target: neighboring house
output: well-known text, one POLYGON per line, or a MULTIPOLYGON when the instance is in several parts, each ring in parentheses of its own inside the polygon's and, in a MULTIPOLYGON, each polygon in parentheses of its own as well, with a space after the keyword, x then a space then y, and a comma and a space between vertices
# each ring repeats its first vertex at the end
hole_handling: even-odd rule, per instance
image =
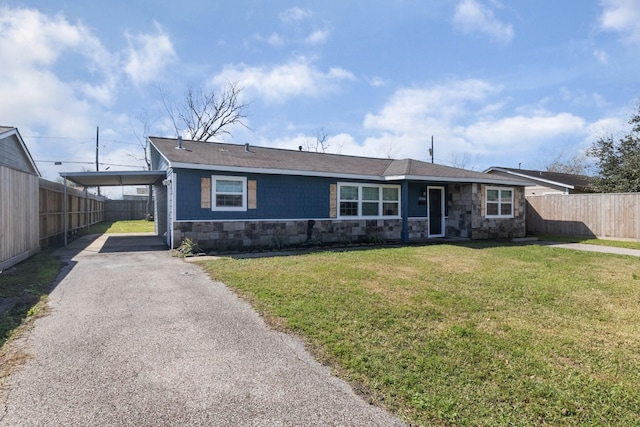
POLYGON ((168 178, 154 188, 156 199, 156 221, 159 235, 164 235, 169 246, 176 247, 186 238, 195 239, 206 248, 227 248, 254 247, 284 244, 395 240, 406 242, 446 236, 476 239, 521 237, 525 235, 525 215, 524 182, 519 179, 496 176, 409 159, 400 160, 371 158, 268 148, 245 145, 209 143, 150 137, 152 170, 165 170, 168 178))
POLYGON ((531 196, 557 194, 573 194, 590 193, 594 192, 589 176, 553 172, 501 167, 491 167, 484 171, 488 174, 527 181, 532 185, 526 186, 525 196, 531 196))
POLYGON ((0 271, 5 270, 39 251, 39 185, 40 173, 25 144, 17 128, 0 126, 0 271))

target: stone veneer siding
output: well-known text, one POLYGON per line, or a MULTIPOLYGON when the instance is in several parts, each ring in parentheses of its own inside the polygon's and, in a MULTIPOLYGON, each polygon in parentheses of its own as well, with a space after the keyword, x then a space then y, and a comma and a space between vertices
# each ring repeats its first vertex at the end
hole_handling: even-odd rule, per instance
MULTIPOLYGON (((316 220, 313 226, 310 241, 307 235, 309 220, 256 221, 254 220, 236 221, 181 222, 174 224, 174 246, 179 246, 182 241, 187 238, 198 241, 201 246, 210 249, 226 250, 255 247, 279 247, 307 243, 313 244, 363 242, 384 240, 389 241, 400 241, 402 224, 400 219, 350 220, 328 220, 316 220)), ((427 230, 426 219, 409 219, 410 239, 422 239, 427 237, 427 230)))
POLYGON ((524 237, 526 233, 525 218, 525 202, 524 191, 522 187, 514 187, 514 218, 486 218, 484 201, 486 184, 449 184, 448 191, 449 196, 448 205, 448 217, 446 221, 446 236, 476 239, 506 239, 524 237))

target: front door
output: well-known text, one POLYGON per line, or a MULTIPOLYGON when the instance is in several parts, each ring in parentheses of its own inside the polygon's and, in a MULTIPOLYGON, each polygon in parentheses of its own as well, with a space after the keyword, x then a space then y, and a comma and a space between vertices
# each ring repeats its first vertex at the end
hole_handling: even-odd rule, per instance
POLYGON ((445 191, 444 187, 438 186, 437 187, 427 186, 427 193, 428 219, 429 222, 428 238, 437 237, 445 237, 445 220, 444 215, 445 211, 444 206, 445 199, 444 195, 445 191))

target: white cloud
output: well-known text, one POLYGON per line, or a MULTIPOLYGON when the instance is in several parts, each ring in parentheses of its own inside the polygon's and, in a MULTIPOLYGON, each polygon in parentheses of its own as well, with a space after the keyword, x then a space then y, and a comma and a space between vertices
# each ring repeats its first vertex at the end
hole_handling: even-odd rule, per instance
POLYGON ((497 41, 504 44, 510 43, 515 34, 512 25, 503 23, 495 17, 493 11, 476 0, 462 0, 457 4, 453 20, 455 26, 465 33, 478 33, 485 34, 497 41))
POLYGON ((2 96, 0 103, 0 117, 14 126, 35 127, 49 126, 67 135, 73 135, 85 123, 83 119, 91 107, 87 100, 109 103, 113 96, 111 89, 112 80, 110 67, 108 63, 112 58, 85 26, 71 24, 61 15, 50 17, 34 10, 2 8, 0 10, 0 57, 6 58, 0 70, 0 92, 2 96), (73 76, 65 81, 58 76, 56 68, 67 53, 81 55, 86 62, 75 65, 73 76), (80 74, 86 70, 90 71, 97 70, 105 80, 96 83, 80 80, 80 74))
POLYGON ((593 54, 597 61, 605 65, 608 63, 608 53, 604 51, 600 50, 594 50, 593 54))
POLYGON ((127 58, 124 65, 124 71, 136 85, 150 83, 157 79, 168 65, 175 61, 176 55, 171 41, 168 35, 163 32, 159 24, 155 23, 156 34, 140 34, 132 35, 127 33, 126 36, 129 44, 127 54, 127 58))
POLYGON ((325 29, 326 30, 318 30, 314 31, 305 39, 305 43, 308 44, 312 45, 316 45, 325 43, 328 39, 330 34, 330 31, 325 29))
POLYGON ((272 33, 267 39, 267 43, 270 45, 275 46, 280 46, 284 45, 284 39, 280 35, 276 33, 272 33))
POLYGON ((589 93, 583 90, 571 90, 566 87, 561 87, 560 93, 563 100, 579 106, 596 107, 600 109, 605 108, 610 106, 610 103, 601 95, 597 93, 589 93))
POLYGON ((373 77, 368 80, 368 81, 371 86, 376 87, 380 87, 384 86, 388 84, 388 81, 385 79, 381 77, 373 77))
POLYGON ((602 30, 620 33, 625 41, 633 43, 640 43, 640 3, 636 0, 602 0, 601 4, 603 8, 603 12, 600 18, 600 23, 602 30))
POLYGON ((349 71, 339 68, 331 68, 327 73, 317 69, 307 58, 301 57, 290 62, 272 67, 251 67, 243 64, 230 66, 226 66, 223 71, 212 79, 213 83, 217 85, 224 84, 229 81, 236 82, 248 91, 256 93, 268 102, 280 103, 290 98, 300 96, 319 97, 339 89, 340 82, 355 80, 355 76, 349 71))
POLYGON ((538 106, 513 106, 507 109, 512 100, 503 96, 501 88, 483 80, 468 79, 415 88, 405 88, 397 90, 378 112, 367 114, 363 123, 363 128, 371 134, 360 144, 348 145, 344 153, 388 157, 406 157, 428 160, 427 152, 432 135, 435 140, 436 162, 447 164, 454 158, 462 156, 473 157, 479 164, 480 156, 488 156, 490 164, 513 155, 530 156, 547 147, 552 148, 560 141, 574 140, 582 143, 588 133, 587 124, 583 118, 567 112, 552 113, 538 106))
POLYGON ((426 123, 433 120, 450 123, 453 118, 463 113, 466 103, 482 100, 489 94, 498 90, 498 88, 484 81, 471 79, 459 81, 451 81, 447 83, 423 88, 400 89, 394 93, 385 107, 378 114, 368 114, 365 118, 364 124, 365 128, 387 131, 393 131, 397 129, 417 129, 424 127, 426 123))
POLYGON ((288 24, 292 23, 296 23, 308 18, 312 15, 310 11, 298 7, 294 7, 286 10, 282 12, 278 15, 281 21, 288 24))
POLYGON ((570 113, 560 113, 553 115, 520 116, 507 117, 494 121, 480 121, 462 130, 461 134, 468 140, 487 148, 494 147, 508 148, 514 151, 528 144, 534 144, 564 135, 580 133, 584 132, 585 126, 585 120, 570 113))

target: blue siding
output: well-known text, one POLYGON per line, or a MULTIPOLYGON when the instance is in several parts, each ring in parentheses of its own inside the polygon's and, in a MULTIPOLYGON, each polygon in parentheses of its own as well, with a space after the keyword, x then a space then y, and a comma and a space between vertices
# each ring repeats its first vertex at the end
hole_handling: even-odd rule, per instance
POLYGON ((427 183, 409 183, 409 206, 408 217, 427 217, 427 208, 426 203, 422 204, 423 205, 419 204, 419 198, 423 196, 423 192, 426 191, 427 183))
POLYGON ((289 219, 328 218, 330 203, 330 184, 338 182, 334 179, 311 177, 249 174, 239 174, 219 173, 208 171, 173 169, 177 176, 177 193, 176 220, 212 220, 235 219, 289 219), (245 211, 219 212, 201 208, 200 198, 201 192, 200 188, 201 178, 221 174, 228 175, 241 176, 257 181, 257 209, 249 209, 245 211))
MULTIPOLYGON (((329 218, 330 202, 330 184, 351 181, 342 179, 314 177, 231 173, 199 170, 173 169, 176 176, 176 189, 177 195, 176 220, 183 221, 203 220, 248 219, 292 219, 329 218), (229 211, 225 212, 213 211, 209 208, 201 208, 200 198, 201 194, 201 178, 209 178, 213 175, 221 175, 240 176, 257 181, 257 209, 247 209, 247 211, 229 211)), ((427 205, 419 203, 419 198, 426 189, 427 183, 419 182, 410 182, 408 186, 408 217, 427 217, 427 205)))

